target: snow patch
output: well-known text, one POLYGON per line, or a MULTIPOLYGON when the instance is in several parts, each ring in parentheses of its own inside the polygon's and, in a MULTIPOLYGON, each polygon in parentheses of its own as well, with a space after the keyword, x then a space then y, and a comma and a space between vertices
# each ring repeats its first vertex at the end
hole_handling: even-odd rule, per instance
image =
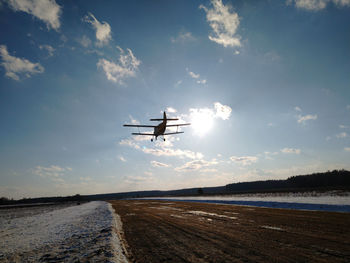
POLYGON ((223 218, 236 219, 237 219, 237 217, 233 217, 224 215, 220 215, 215 213, 211 213, 202 211, 190 211, 186 212, 188 213, 201 216, 211 216, 223 218))
POLYGON ((274 208, 279 208, 303 210, 323 211, 344 212, 350 212, 350 192, 342 191, 337 191, 319 192, 314 191, 310 192, 300 192, 278 193, 260 193, 219 196, 197 196, 175 197, 166 197, 144 198, 143 199, 150 200, 181 201, 196 202, 209 203, 226 204, 250 206, 274 208))
POLYGON ((108 207, 113 217, 112 226, 113 226, 112 237, 112 244, 115 260, 115 262, 122 263, 128 263, 128 261, 126 255, 127 255, 126 242, 124 238, 124 234, 123 230, 122 223, 120 216, 116 213, 111 204, 108 204, 108 207))
POLYGON ((261 227, 261 228, 270 229, 272 230, 283 231, 283 229, 278 227, 264 225, 262 226, 261 227))
MULTIPOLYGON (((42 261, 49 262, 91 261, 114 262, 128 262, 120 256, 122 250, 119 248, 118 237, 113 230, 120 230, 122 226, 118 221, 118 216, 113 213, 111 205, 105 202, 91 202, 85 204, 54 210, 42 211, 42 213, 29 216, 15 217, 10 219, 1 213, 0 218, 6 218, 6 220, 1 220, 0 231, 0 260, 7 262, 20 261, 25 262, 30 261, 37 262, 42 261)), ((18 209, 15 213, 20 213, 25 210, 18 209)))

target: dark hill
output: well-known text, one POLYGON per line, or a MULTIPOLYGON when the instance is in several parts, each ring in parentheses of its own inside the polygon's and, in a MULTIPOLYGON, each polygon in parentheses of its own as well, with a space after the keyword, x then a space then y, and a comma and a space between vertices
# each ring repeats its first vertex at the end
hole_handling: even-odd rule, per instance
POLYGON ((31 198, 27 198, 19 200, 10 200, 4 197, 0 198, 0 205, 5 204, 18 204, 41 203, 74 202, 97 200, 110 200, 130 198, 155 197, 170 196, 182 196, 205 195, 220 195, 246 193, 263 192, 310 191, 314 190, 319 191, 342 190, 350 190, 350 172, 345 170, 335 170, 322 173, 317 173, 306 175, 293 176, 283 180, 272 180, 234 183, 223 186, 213 187, 193 188, 176 190, 162 191, 157 190, 151 191, 142 191, 106 194, 86 195, 78 195, 63 197, 53 197, 31 198))

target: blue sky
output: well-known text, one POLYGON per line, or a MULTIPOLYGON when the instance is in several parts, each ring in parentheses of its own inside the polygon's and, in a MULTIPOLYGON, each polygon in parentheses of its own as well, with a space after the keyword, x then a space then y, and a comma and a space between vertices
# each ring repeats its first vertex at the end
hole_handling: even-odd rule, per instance
POLYGON ((0 181, 0 195, 12 198, 117 192, 138 190, 171 189, 206 186, 215 186, 244 181, 285 178, 289 176, 334 169, 350 168, 350 0, 225 1, 60 1, 10 0, 0 2, 0 181), (164 110, 171 116, 193 125, 183 128, 185 133, 152 143, 149 138, 131 136, 132 128, 122 128, 123 123, 136 123, 149 124, 149 118, 159 118, 164 110))

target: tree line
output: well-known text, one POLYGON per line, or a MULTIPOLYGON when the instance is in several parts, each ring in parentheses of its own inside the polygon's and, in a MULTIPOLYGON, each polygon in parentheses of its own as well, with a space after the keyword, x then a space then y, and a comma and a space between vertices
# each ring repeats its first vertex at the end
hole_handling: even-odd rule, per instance
POLYGON ((263 181, 243 182, 230 184, 226 185, 226 190, 229 192, 254 191, 286 189, 293 189, 297 190, 306 189, 325 189, 330 190, 336 188, 350 188, 350 172, 346 170, 334 170, 321 173, 316 173, 305 175, 292 176, 284 180, 269 180, 263 181))

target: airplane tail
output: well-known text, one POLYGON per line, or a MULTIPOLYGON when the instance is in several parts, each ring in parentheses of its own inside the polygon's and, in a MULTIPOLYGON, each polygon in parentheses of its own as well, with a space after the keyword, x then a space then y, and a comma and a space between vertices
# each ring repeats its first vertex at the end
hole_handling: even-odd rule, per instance
POLYGON ((179 120, 176 118, 169 118, 171 119, 167 118, 166 113, 164 110, 163 115, 163 119, 150 119, 150 121, 172 121, 179 120))

